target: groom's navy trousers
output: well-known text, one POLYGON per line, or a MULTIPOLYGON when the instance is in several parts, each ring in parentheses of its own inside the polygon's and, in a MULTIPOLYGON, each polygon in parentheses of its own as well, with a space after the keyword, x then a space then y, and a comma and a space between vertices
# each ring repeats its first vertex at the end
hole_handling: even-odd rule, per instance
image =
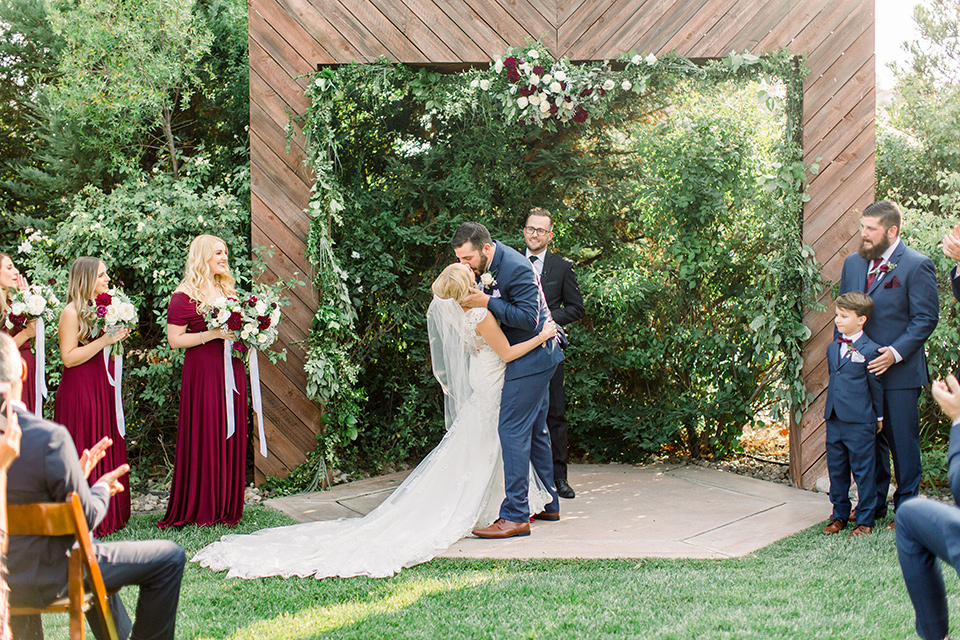
POLYGON ((498 431, 501 443, 504 466, 505 488, 505 499, 501 506, 500 517, 513 522, 524 522, 531 516, 528 506, 528 483, 530 464, 550 492, 554 500, 543 509, 548 512, 559 512, 559 504, 554 483, 552 447, 546 420, 549 404, 549 384, 555 368, 505 382, 502 394, 498 431))

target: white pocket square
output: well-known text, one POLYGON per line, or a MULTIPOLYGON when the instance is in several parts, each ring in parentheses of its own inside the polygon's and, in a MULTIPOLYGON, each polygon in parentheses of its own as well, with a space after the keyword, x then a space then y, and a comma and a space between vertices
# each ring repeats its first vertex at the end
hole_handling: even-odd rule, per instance
POLYGON ((851 361, 855 363, 861 363, 865 362, 865 360, 864 356, 858 353, 853 353, 851 356, 851 361))

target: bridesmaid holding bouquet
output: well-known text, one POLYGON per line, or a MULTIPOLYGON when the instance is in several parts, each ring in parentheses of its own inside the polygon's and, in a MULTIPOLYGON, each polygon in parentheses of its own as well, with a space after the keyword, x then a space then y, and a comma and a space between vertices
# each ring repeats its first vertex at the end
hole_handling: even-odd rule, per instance
MULTIPOLYGON (((107 293, 110 281, 105 264, 96 257, 80 257, 69 267, 67 303, 59 318, 59 344, 64 367, 55 399, 54 421, 64 425, 70 433, 78 452, 91 448, 106 436, 114 442, 92 473, 92 477, 98 477, 128 462, 126 447, 118 427, 114 388, 110 381, 113 374, 113 361, 108 357, 113 345, 127 337, 131 330, 124 328, 93 335, 95 320, 94 301, 98 295, 107 293)), ((94 536, 101 537, 124 527, 130 516, 129 477, 125 474, 120 480, 125 489, 112 497, 105 517, 94 531, 94 536)))
POLYGON ((233 331, 209 329, 204 317, 217 298, 237 298, 234 279, 229 270, 226 243, 218 237, 202 235, 195 238, 190 246, 183 280, 174 292, 168 307, 167 338, 172 348, 185 349, 174 473, 166 516, 157 524, 160 528, 190 524, 209 525, 220 523, 234 525, 242 518, 247 450, 247 384, 243 363, 230 353, 225 358, 225 349, 234 338, 233 331), (233 409, 233 434, 228 427, 228 393, 233 409), (229 372, 224 364, 227 358, 231 368, 229 372))
POLYGON ((36 335, 36 321, 30 321, 22 328, 7 329, 5 321, 10 309, 10 300, 11 294, 14 290, 26 288, 26 281, 16 268, 10 256, 6 254, 0 253, 0 330, 12 336, 20 352, 21 356, 27 364, 27 378, 24 382, 22 401, 30 411, 34 411, 36 404, 35 391, 36 361, 32 346, 36 335))

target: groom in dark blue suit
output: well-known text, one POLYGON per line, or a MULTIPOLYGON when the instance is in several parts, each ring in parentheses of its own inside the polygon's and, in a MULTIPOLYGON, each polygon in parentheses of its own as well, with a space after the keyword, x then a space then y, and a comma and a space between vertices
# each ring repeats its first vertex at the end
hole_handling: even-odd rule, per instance
POLYGON ((898 206, 889 199, 873 203, 864 210, 861 219, 861 246, 859 252, 845 258, 840 284, 840 292, 861 291, 873 298, 874 310, 863 330, 881 346, 879 356, 868 363, 870 373, 881 376, 884 391, 883 428, 877 440, 877 518, 886 516, 886 500, 890 479, 890 458, 892 453, 897 482, 893 505, 896 510, 904 500, 918 495, 921 476, 918 405, 920 389, 930 383, 923 345, 938 324, 939 300, 934 264, 928 257, 906 246, 898 234, 902 224, 902 215, 898 206))
MULTIPOLYGON (((500 510, 500 516, 491 526, 473 531, 478 537, 501 538, 529 535, 530 514, 528 504, 530 463, 552 497, 551 503, 532 517, 543 520, 559 520, 559 502, 554 481, 551 443, 546 421, 549 399, 549 383, 558 364, 564 357, 557 340, 550 341, 506 365, 501 400, 498 430, 504 463, 505 497, 500 510)), ((470 295, 461 302, 466 308, 485 306, 498 321, 510 344, 516 344, 535 336, 551 316, 532 265, 522 254, 493 239, 483 224, 468 222, 460 226, 451 242, 459 261, 472 269, 479 279, 483 291, 470 295)))

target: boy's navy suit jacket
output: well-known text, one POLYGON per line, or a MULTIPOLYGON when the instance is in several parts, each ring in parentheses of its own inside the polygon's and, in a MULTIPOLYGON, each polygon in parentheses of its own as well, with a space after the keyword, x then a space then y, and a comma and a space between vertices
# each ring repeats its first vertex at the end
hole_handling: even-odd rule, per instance
POLYGON ((851 346, 863 357, 863 362, 853 362, 853 350, 848 350, 847 356, 840 361, 840 344, 835 341, 828 346, 827 353, 829 380, 824 418, 853 423, 875 423, 883 414, 883 385, 881 379, 868 371, 867 366, 871 360, 878 356, 880 346, 868 338, 864 332, 851 346))

